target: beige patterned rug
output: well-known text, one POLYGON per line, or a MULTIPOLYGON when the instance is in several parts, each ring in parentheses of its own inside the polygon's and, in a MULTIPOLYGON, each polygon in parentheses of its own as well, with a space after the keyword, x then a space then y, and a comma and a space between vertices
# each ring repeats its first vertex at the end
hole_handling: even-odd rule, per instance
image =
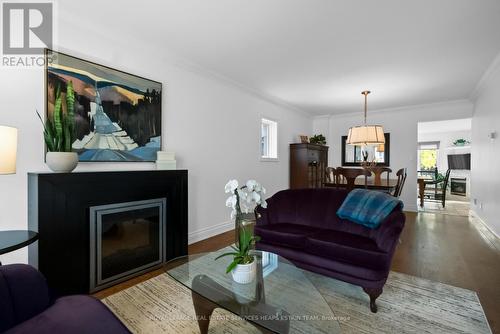
MULTIPOLYGON (((323 295, 339 321, 343 333, 471 333, 476 334, 491 333, 482 308, 475 292, 395 272, 391 272, 383 293, 377 300, 378 313, 374 314, 369 311, 367 295, 359 287, 309 272, 305 272, 310 280, 323 295)), ((125 324, 133 333, 199 333, 192 304, 190 291, 167 275, 163 274, 102 300, 125 324)), ((209 333, 259 333, 256 329, 245 321, 225 311, 217 309, 214 313, 210 325, 209 333)))

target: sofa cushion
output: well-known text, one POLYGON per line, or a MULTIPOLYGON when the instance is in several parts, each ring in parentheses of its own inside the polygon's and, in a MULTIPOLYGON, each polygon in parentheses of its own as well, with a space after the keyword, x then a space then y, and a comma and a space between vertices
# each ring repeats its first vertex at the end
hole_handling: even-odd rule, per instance
POLYGON ((80 334, 131 333, 106 306, 98 300, 89 296, 76 295, 59 298, 53 305, 43 312, 28 320, 10 329, 6 333, 10 334, 19 333, 31 333, 46 334, 65 333, 80 334))
POLYGON ((376 243, 372 239, 361 236, 339 231, 323 230, 311 235, 306 238, 306 243, 305 250, 309 253, 324 257, 333 260, 365 267, 378 270, 383 270, 388 269, 390 262, 390 256, 378 248, 376 243))
POLYGON ((303 249, 305 245, 307 237, 321 231, 320 229, 309 226, 289 223, 276 223, 262 226, 256 225, 254 231, 255 235, 259 236, 263 242, 273 244, 303 249))

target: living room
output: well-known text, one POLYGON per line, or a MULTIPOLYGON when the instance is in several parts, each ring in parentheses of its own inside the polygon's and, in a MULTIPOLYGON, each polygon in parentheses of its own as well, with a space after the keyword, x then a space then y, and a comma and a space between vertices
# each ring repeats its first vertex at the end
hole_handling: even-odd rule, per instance
POLYGON ((500 103, 496 93, 500 86, 500 4, 494 0, 385 1, 228 1, 89 1, 82 3, 63 1, 20 2, 3 0, 0 136, 0 182, 0 296, 7 302, 1 304, 0 331, 96 333, 242 332, 405 333, 500 333, 500 230, 499 215, 500 177, 496 171, 499 160, 500 103), (466 217, 419 211, 419 124, 470 119, 470 187, 467 191, 470 209, 466 217), (344 202, 361 192, 393 206, 377 224, 339 217, 344 202), (240 250, 247 241, 256 260, 251 284, 237 283, 226 269, 233 255, 214 260, 220 254, 240 250), (375 130, 376 137, 356 142, 355 131, 360 128, 375 130), (296 177, 294 147, 308 156, 296 177), (337 241, 340 247, 327 249, 321 237, 337 241), (134 212, 127 219, 134 222, 123 231, 123 212, 134 212), (351 184, 345 176, 353 171, 364 171, 351 184), (127 253, 113 254, 128 237, 127 253), (147 227, 148 235, 139 233, 149 218, 158 222, 147 227), (378 168, 392 170, 378 178, 371 175, 378 168), (306 228, 293 225, 295 219, 312 224, 306 228), (211 281, 194 280, 196 273, 206 275, 211 281), (157 252, 154 256, 141 247, 145 244, 157 252), (202 311, 215 313, 205 322, 202 311), (307 184, 293 186, 302 176, 307 184), (265 317, 282 313, 281 320, 265 317), (229 293, 228 301, 215 293, 229 293), (303 300, 303 308, 292 301, 303 300))

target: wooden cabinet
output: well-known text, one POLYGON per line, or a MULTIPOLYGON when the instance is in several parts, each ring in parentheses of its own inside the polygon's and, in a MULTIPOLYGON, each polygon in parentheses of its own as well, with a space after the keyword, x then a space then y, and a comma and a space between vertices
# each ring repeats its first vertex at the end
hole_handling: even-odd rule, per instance
POLYGON ((326 179, 326 169, 328 165, 328 146, 313 144, 308 144, 299 143, 295 144, 290 144, 290 188, 321 188, 326 179))

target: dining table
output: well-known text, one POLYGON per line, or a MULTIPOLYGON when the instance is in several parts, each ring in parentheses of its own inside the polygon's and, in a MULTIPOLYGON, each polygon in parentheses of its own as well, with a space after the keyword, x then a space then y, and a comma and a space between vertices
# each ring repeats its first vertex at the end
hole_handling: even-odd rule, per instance
MULTIPOLYGON (((393 193, 397 185, 398 181, 397 179, 391 179, 383 178, 379 180, 372 178, 367 178, 365 186, 365 179, 361 177, 356 179, 354 184, 355 188, 366 188, 371 190, 375 190, 393 193)), ((347 183, 345 180, 338 183, 325 182, 324 185, 326 187, 347 187, 347 183)))
POLYGON ((430 177, 418 177, 417 180, 419 195, 420 203, 420 207, 424 208, 424 204, 425 190, 427 185, 430 184, 434 184, 436 183, 434 179, 430 177))

